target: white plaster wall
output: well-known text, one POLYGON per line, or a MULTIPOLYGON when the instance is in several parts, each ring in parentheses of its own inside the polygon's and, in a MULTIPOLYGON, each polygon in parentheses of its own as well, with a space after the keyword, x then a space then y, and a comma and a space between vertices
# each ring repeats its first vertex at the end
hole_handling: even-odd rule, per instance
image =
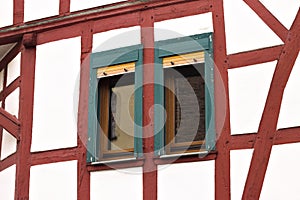
POLYGON ((20 53, 8 64, 7 73, 7 86, 12 82, 18 77, 20 76, 21 57, 21 53, 20 53))
POLYGON ((245 150, 234 150, 230 151, 230 161, 231 185, 231 200, 241 200, 244 188, 244 187, 248 173, 249 168, 252 157, 253 149, 247 149, 245 150))
POLYGON ((299 53, 293 69, 285 89, 283 98, 279 117, 278 121, 277 128, 285 128, 289 127, 300 126, 300 97, 299 93, 300 83, 300 53, 299 53))
POLYGON ((101 6, 118 2, 124 1, 126 0, 83 0, 85 1, 79 0, 71 0, 70 9, 71 12, 79 10, 81 10, 94 7, 101 6))
POLYGON ((37 46, 35 81, 34 106, 33 120, 32 141, 31 151, 39 151, 62 148, 77 146, 77 123, 78 103, 80 64, 81 41, 79 37, 73 38, 49 43, 37 46))
POLYGON ((16 164, 0 172, 0 199, 7 200, 14 200, 15 184, 16 164))
POLYGON ((282 44, 282 42, 277 36, 255 13, 247 4, 241 1, 224 0, 224 11, 225 25, 226 35, 227 51, 229 54, 261 48, 275 45, 282 44))
POLYGON ((17 118, 18 118, 19 110, 19 91, 20 91, 18 87, 17 89, 13 91, 10 95, 6 97, 5 106, 5 110, 17 118))
POLYGON ((8 26, 13 24, 13 0, 0 0, 0 27, 8 26))
POLYGON ((138 26, 134 26, 132 27, 124 28, 120 29, 116 29, 104 32, 98 33, 93 35, 93 52, 97 52, 109 50, 133 45, 141 44, 140 33, 140 27, 138 26))
POLYGON ((3 130, 2 141, 1 156, 1 160, 5 159, 6 158, 16 152, 17 144, 17 140, 8 132, 4 129, 3 130))
POLYGON ((277 61, 267 63, 254 65, 243 68, 239 68, 233 69, 228 70, 230 107, 231 134, 237 134, 257 132, 260 121, 269 89, 272 78, 275 68, 277 61))
POLYGON ((296 143, 292 144, 279 145, 273 146, 269 163, 266 174, 265 180, 263 186, 261 195, 259 200, 280 200, 285 199, 296 200, 300 199, 299 185, 300 175, 300 143, 296 143))
POLYGON ((195 199, 195 197, 201 197, 201 199, 210 200, 214 200, 214 177, 215 161, 205 161, 203 162, 186 163, 178 164, 166 165, 162 165, 158 167, 158 200, 165 200, 170 199, 174 200, 191 199, 195 199))
POLYGON ((24 7, 24 20, 25 22, 43 18, 52 16, 60 14, 59 13, 59 0, 49 0, 45 1, 37 0, 25 0, 24 7))
POLYGON ((96 200, 100 199, 111 200, 125 199, 136 200, 141 200, 143 197, 143 192, 142 188, 143 184, 142 179, 142 168, 132 168, 130 169, 114 170, 98 172, 91 172, 91 200, 96 200))
POLYGON ((77 161, 68 161, 66 162, 62 162, 49 164, 39 165, 31 167, 30 172, 30 190, 29 192, 30 200, 42 200, 40 199, 47 200, 73 200, 77 199, 77 161))
POLYGON ((180 37, 210 32, 213 32, 212 13, 204 13, 206 14, 202 14, 184 17, 157 22, 154 24, 155 30, 154 35, 155 33, 155 41, 170 39, 180 37), (178 25, 180 25, 180 28, 178 28, 178 25))

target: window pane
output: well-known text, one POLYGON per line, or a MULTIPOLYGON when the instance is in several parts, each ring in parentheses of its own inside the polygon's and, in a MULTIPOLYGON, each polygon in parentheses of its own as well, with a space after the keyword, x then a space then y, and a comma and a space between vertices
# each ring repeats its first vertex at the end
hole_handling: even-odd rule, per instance
POLYGON ((190 76, 192 77, 179 78, 175 79, 175 90, 177 98, 182 100, 180 102, 176 100, 175 107, 175 127, 176 133, 175 143, 181 142, 185 142, 198 141, 204 140, 205 136, 205 119, 204 112, 205 114, 204 95, 204 82, 201 76, 190 76), (193 95, 196 95, 199 110, 194 108, 198 107, 194 105, 193 95), (198 126, 197 132, 190 128, 194 126, 198 126), (193 119, 200 119, 200 121, 195 120, 193 119))
POLYGON ((167 137, 167 142, 178 143, 189 143, 197 141, 203 141, 205 138, 205 85, 203 77, 202 79, 204 66, 202 63, 197 65, 189 65, 181 66, 170 68, 166 68, 164 72, 165 74, 165 96, 166 94, 165 102, 167 113, 167 125, 166 129, 167 137))
POLYGON ((134 85, 132 84, 130 85, 122 86, 118 86, 111 88, 111 101, 110 124, 111 122, 110 129, 110 150, 127 149, 133 149, 134 145, 134 140, 133 135, 134 129, 134 125, 133 121, 134 117, 134 85))

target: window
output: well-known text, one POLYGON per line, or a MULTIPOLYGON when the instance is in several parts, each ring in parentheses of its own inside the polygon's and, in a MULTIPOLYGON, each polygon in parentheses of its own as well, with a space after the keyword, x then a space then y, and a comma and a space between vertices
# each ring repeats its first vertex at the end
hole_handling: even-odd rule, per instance
POLYGON ((142 63, 140 45, 91 54, 90 90, 89 93, 89 119, 88 162, 103 161, 121 159, 133 158, 140 155, 141 149, 141 135, 142 113, 142 78, 137 74, 141 74, 141 65, 142 63))
MULTIPOLYGON (((197 35, 155 42, 155 71, 154 97, 155 101, 154 114, 155 150, 157 156, 207 151, 213 150, 215 142, 214 111, 214 88, 213 84, 214 68, 212 58, 212 33, 197 35)), ((143 51, 139 45, 91 54, 89 98, 89 114, 88 162, 115 160, 133 158, 142 156, 142 100, 143 96, 142 91, 142 59, 143 51)))
POLYGON ((212 33, 205 34, 160 41, 156 43, 156 66, 155 70, 156 80, 155 96, 156 104, 163 106, 165 110, 157 108, 155 114, 155 130, 156 134, 155 143, 156 152, 158 155, 171 154, 178 154, 194 152, 208 151, 214 149, 215 138, 214 117, 213 69, 212 52, 212 33))

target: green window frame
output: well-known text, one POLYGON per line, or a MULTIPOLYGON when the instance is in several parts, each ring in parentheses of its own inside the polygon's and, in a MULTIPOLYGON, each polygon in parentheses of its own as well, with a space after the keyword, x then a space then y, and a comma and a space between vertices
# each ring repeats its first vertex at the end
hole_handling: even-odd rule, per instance
POLYGON ((101 52, 92 53, 90 56, 90 69, 89 92, 88 120, 88 130, 87 153, 87 162, 89 163, 101 161, 106 160, 100 156, 100 145, 103 145, 103 141, 101 141, 100 132, 100 123, 99 121, 101 113, 100 114, 99 109, 101 103, 98 97, 101 91, 101 87, 98 88, 99 78, 97 78, 97 71, 102 68, 108 68, 111 66, 128 63, 135 62, 134 81, 134 146, 134 150, 133 157, 142 157, 142 96, 143 98, 142 90, 143 78, 142 80, 143 50, 142 45, 135 45, 133 46, 120 48, 101 52))
POLYGON ((196 52, 204 52, 204 70, 205 92, 205 140, 204 144, 199 151, 201 150, 210 151, 215 150, 215 127, 214 94, 214 73, 213 50, 213 33, 205 33, 201 34, 178 38, 155 42, 155 104, 161 106, 156 106, 154 111, 155 113, 155 122, 154 126, 155 136, 155 154, 159 156, 167 154, 166 148, 166 144, 165 121, 166 117, 165 115, 165 111, 161 109, 164 105, 165 96, 164 91, 164 74, 163 59, 172 56, 181 55, 196 52))
MULTIPOLYGON (((213 50, 213 33, 200 34, 155 42, 154 89, 154 101, 156 106, 154 108, 154 136, 155 142, 154 147, 156 156, 166 155, 165 145, 165 112, 163 108, 165 107, 164 100, 165 100, 164 87, 164 76, 163 59, 167 57, 192 53, 195 52, 204 52, 204 60, 205 104, 205 141, 200 150, 210 151, 215 150, 216 133, 215 128, 214 91, 214 73, 213 50)), ((127 47, 115 49, 107 51, 92 53, 90 57, 90 69, 89 92, 88 121, 87 161, 89 163, 102 161, 99 155, 99 151, 101 143, 99 135, 99 110, 98 106, 99 102, 98 95, 99 94, 98 85, 97 70, 105 67, 133 62, 135 63, 134 82, 134 132, 134 151, 133 156, 137 158, 143 156, 142 136, 143 110, 142 99, 143 101, 143 48, 141 44, 127 47)))

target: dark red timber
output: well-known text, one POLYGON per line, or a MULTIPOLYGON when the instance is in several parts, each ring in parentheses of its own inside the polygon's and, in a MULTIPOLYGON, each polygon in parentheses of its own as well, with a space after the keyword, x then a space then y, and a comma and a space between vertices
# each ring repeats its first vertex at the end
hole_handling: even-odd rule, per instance
POLYGON ((143 167, 143 200, 157 200, 157 191, 158 175, 157 166, 166 164, 211 161, 215 161, 215 200, 231 200, 230 150, 254 149, 253 155, 243 193, 243 200, 257 200, 260 196, 273 145, 286 144, 300 142, 300 126, 276 130, 283 93, 300 50, 300 17, 299 10, 290 31, 259 1, 255 0, 243 0, 281 40, 284 44, 228 55, 226 49, 226 39, 223 4, 223 0, 170 0, 166 1, 152 0, 132 0, 80 11, 70 12, 70 0, 60 0, 59 15, 24 23, 24 0, 13 0, 13 26, 0 28, 0 45, 12 43, 17 43, 0 62, 0 71, 4 69, 4 87, 0 94, 2 105, 0 109, 0 154, 4 127, 17 141, 17 152, 0 161, 0 172, 16 164, 15 195, 15 200, 29 200, 30 166, 66 161, 77 160, 77 200, 90 200, 90 173, 94 172, 134 167, 143 167), (213 35, 215 71, 214 75, 216 132, 217 136, 216 150, 202 158, 195 156, 184 156, 175 161, 168 158, 159 158, 154 155, 154 113, 152 109, 154 104, 154 23, 165 20, 205 13, 212 12, 214 31, 213 35), (93 165, 86 163, 86 150, 88 123, 88 100, 90 56, 92 50, 93 34, 134 26, 141 26, 141 41, 144 49, 143 54, 143 114, 143 147, 144 157, 133 161, 115 162, 108 166, 103 164, 93 165), (75 58, 81 61, 80 76, 80 87, 77 128, 77 146, 68 148, 30 153, 31 148, 34 92, 34 79, 36 56, 36 46, 73 37, 81 37, 81 58, 75 58), (228 70, 271 61, 278 61, 276 67, 260 123, 258 133, 247 133, 240 135, 231 135, 228 78, 228 70), (7 72, 7 66, 17 55, 21 51, 21 76, 6 86, 7 72), (19 104, 19 118, 15 117, 5 110, 6 97, 18 88, 20 89, 19 104))
POLYGON ((153 110, 154 102, 154 17, 152 9, 147 11, 141 12, 140 20, 141 26, 141 37, 142 43, 144 47, 143 58, 143 97, 143 150, 145 161, 143 168, 143 200, 157 200, 157 167, 153 160, 154 156, 154 108, 153 110))
MULTIPOLYGON (((30 171, 30 167, 31 163, 30 158, 31 154, 30 153, 32 133, 33 108, 34 88, 35 67, 36 49, 35 47, 26 48, 25 46, 21 51, 21 83, 20 88, 19 111, 19 117, 21 125, 20 134, 20 140, 17 145, 17 158, 16 173, 15 196, 15 200, 25 199, 29 199, 29 191, 30 171)), ((35 34, 31 34, 33 40, 35 40, 34 35, 35 34)))
POLYGON ((228 62, 226 59, 226 47, 225 32, 224 19, 223 0, 213 1, 212 7, 213 13, 214 37, 214 45, 215 79, 215 104, 216 126, 216 137, 217 139, 216 148, 218 151, 218 155, 215 160, 215 200, 230 200, 230 177, 230 156, 230 151, 229 147, 230 137, 230 130, 229 107, 228 80, 228 76, 227 72, 228 62), (225 94, 222 89, 224 86, 225 94), (223 120, 224 116, 225 112, 225 120, 223 120))
POLYGON ((300 47, 300 39, 299 35, 300 27, 300 12, 298 11, 296 18, 288 34, 281 54, 274 73, 269 92, 260 124, 254 146, 254 150, 247 179, 246 182, 243 197, 244 200, 255 199, 259 199, 261 191, 271 152, 274 141, 278 119, 283 95, 284 90, 298 55, 300 47))

